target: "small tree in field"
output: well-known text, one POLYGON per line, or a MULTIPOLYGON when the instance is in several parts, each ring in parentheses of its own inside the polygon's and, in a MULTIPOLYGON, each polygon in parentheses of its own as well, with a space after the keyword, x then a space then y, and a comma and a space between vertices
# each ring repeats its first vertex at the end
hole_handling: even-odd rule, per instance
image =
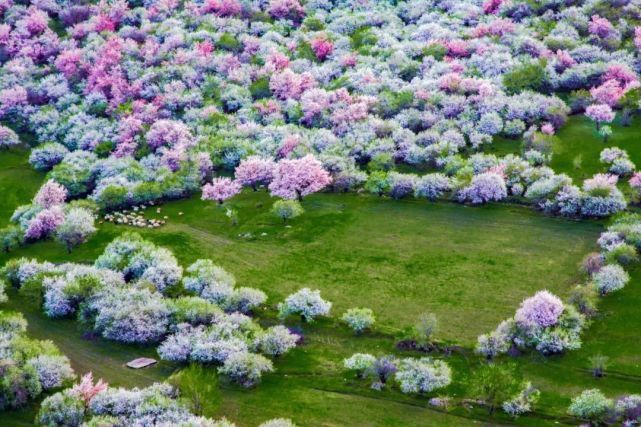
POLYGON ((510 365, 500 365, 492 363, 481 367, 473 374, 470 385, 470 388, 473 395, 484 402, 490 414, 494 412, 496 408, 501 406, 505 402, 509 400, 520 391, 521 382, 514 368, 510 365))
POLYGON ((89 236, 95 233, 96 229, 94 225, 94 218, 91 212, 82 208, 71 208, 65 218, 63 223, 56 229, 56 239, 66 246, 68 252, 70 253, 72 248, 86 242, 89 236))
POLYGON ((290 200, 284 199, 286 200, 279 200, 275 202, 272 208, 272 213, 276 216, 282 219, 285 224, 288 220, 299 216, 305 211, 297 200, 290 200))

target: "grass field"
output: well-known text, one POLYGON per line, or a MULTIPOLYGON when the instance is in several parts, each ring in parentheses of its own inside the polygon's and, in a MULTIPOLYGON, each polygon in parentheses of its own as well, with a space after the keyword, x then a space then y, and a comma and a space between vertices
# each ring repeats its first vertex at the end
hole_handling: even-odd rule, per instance
MULTIPOLYGON (((33 304, 14 293, 2 308, 25 312, 31 336, 53 340, 70 359, 77 372, 91 371, 115 385, 142 386, 168 378, 178 384, 186 397, 198 396, 204 400, 203 413, 212 416, 226 416, 242 426, 253 426, 272 417, 290 417, 300 425, 468 425, 485 421, 531 425, 553 425, 552 417, 569 422, 564 416, 570 397, 583 389, 598 386, 612 396, 640 389, 641 379, 641 347, 636 336, 641 320, 635 313, 641 302, 640 269, 633 270, 631 285, 603 301, 600 318, 586 331, 584 348, 561 357, 546 358, 527 354, 516 360, 523 375, 542 389, 542 400, 534 414, 514 421, 499 415, 490 420, 483 409, 457 407, 447 413, 429 408, 425 397, 403 395, 396 390, 372 391, 368 383, 347 378, 340 361, 355 352, 412 356, 394 349, 401 328, 409 326, 420 312, 433 311, 440 319, 439 337, 464 347, 447 359, 454 371, 454 383, 442 393, 457 397, 465 397, 467 376, 481 361, 470 351, 476 336, 495 327, 500 320, 512 314, 522 298, 544 288, 564 296, 581 277, 576 270, 582 256, 593 249, 602 224, 550 218, 520 206, 498 205, 473 208, 446 203, 431 204, 423 201, 395 201, 354 194, 319 194, 304 201, 306 213, 287 228, 270 216, 270 198, 264 193, 246 192, 232 202, 239 214, 239 227, 232 227, 222 209, 196 199, 166 203, 159 215, 149 212, 149 216, 169 216, 167 227, 141 233, 146 237, 173 250, 184 266, 201 257, 211 258, 235 275, 240 285, 262 288, 269 296, 268 309, 260 316, 266 324, 274 321, 276 303, 289 293, 304 286, 320 289, 323 296, 334 302, 333 317, 310 325, 299 325, 293 319, 287 324, 304 329, 305 343, 276 362, 277 371, 256 388, 247 392, 214 377, 212 367, 204 370, 165 363, 140 371, 129 371, 123 364, 134 357, 154 354, 154 349, 84 339, 75 321, 47 319, 33 304), (379 320, 375 331, 356 338, 337 320, 345 309, 356 306, 371 307, 379 320), (599 352, 612 358, 607 377, 595 381, 588 371, 590 357, 599 352)), ((15 206, 31 199, 43 176, 29 169, 23 152, 0 153, 0 186, 9 196, 0 208, 4 223, 15 206)), ((54 261, 70 260, 91 262, 111 239, 128 228, 103 223, 98 234, 68 257, 63 247, 53 242, 41 242, 0 257, 0 264, 12 256, 25 256, 54 261)), ((34 418, 36 405, 3 415, 2 425, 29 425, 34 418)))

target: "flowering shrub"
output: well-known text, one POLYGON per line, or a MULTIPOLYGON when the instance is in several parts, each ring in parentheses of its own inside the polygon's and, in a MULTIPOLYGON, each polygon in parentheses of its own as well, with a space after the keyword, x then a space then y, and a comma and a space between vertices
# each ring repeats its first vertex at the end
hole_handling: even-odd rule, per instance
POLYGON ((547 291, 540 291, 532 297, 526 299, 522 302, 513 319, 509 319, 501 323, 493 333, 479 336, 476 349, 477 352, 491 358, 499 354, 507 352, 511 347, 524 348, 533 348, 543 354, 559 353, 581 347, 580 334, 585 322, 584 318, 573 306, 564 304, 560 299, 547 291))
POLYGON ((613 408, 614 404, 612 400, 607 398, 597 389, 584 390, 580 395, 573 398, 568 410, 569 414, 586 421, 591 422, 598 423, 603 420, 610 409, 613 408))
POLYGON ((350 357, 344 360, 343 364, 345 368, 356 373, 357 377, 364 378, 365 374, 375 365, 376 359, 373 355, 369 354, 359 353, 355 353, 350 357))
POLYGON ((399 384, 402 392, 407 393, 427 393, 436 389, 443 388, 450 384, 451 380, 451 370, 445 361, 437 360, 433 360, 429 358, 421 358, 419 359, 407 358, 400 361, 398 370, 395 375, 395 379, 399 384))
POLYGON ((351 308, 346 311, 341 318, 350 328, 354 330, 356 334, 362 333, 365 330, 371 328, 375 321, 375 318, 371 309, 365 308, 351 308))
POLYGON ((118 424, 129 425, 203 425, 225 427, 234 426, 225 420, 216 421, 195 415, 182 403, 177 400, 178 393, 172 386, 162 383, 157 383, 145 388, 126 389, 109 387, 100 380, 94 385, 91 374, 84 376, 81 383, 46 398, 43 402, 37 417, 37 422, 42 425, 62 425, 69 426, 92 425, 114 425, 118 424))
POLYGON ((492 172, 486 172, 473 177, 469 186, 467 186, 460 190, 457 196, 460 201, 468 201, 475 204, 486 203, 492 201, 499 201, 507 197, 507 189, 503 177, 496 173, 492 172))
POLYGON ((622 289, 630 280, 628 273, 619 265, 605 265, 597 272, 592 276, 595 286, 599 293, 603 295, 622 289))

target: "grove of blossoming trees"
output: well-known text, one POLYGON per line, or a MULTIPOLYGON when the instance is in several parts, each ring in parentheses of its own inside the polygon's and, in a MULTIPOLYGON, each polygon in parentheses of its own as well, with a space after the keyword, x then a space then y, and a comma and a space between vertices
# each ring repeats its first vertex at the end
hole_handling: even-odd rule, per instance
MULTIPOLYGON (((545 358, 581 348, 586 326, 604 320, 598 314, 601 299, 633 289, 641 241, 641 218, 627 209, 641 202, 641 178, 634 149, 614 147, 622 127, 631 126, 641 111, 641 4, 636 1, 601 1, 407 0, 398 1, 290 0, 100 0, 0 0, 0 157, 28 151, 28 164, 42 180, 39 190, 6 203, 14 211, 0 236, 5 264, 0 282, 0 305, 16 294, 31 301, 46 319, 76 318, 89 337, 152 349, 165 365, 204 367, 225 381, 253 389, 268 375, 270 383, 292 378, 292 390, 299 392, 309 377, 295 372, 304 364, 338 379, 339 356, 328 362, 317 355, 343 355, 348 338, 364 348, 343 361, 344 368, 372 381, 370 389, 406 393, 403 403, 428 397, 430 406, 467 411, 468 397, 488 410, 491 423, 495 406, 512 418, 531 412, 540 392, 529 380, 512 378, 499 366, 507 357, 535 351, 545 358), (263 242, 305 242, 315 263, 320 235, 342 236, 354 214, 341 205, 326 206, 320 192, 352 192, 353 199, 379 203, 390 228, 405 219, 386 204, 432 208, 435 201, 450 201, 471 206, 503 202, 528 205, 547 215, 583 220, 611 218, 583 265, 579 284, 564 294, 536 289, 499 318, 510 316, 476 340, 477 361, 470 363, 471 354, 435 334, 436 316, 426 312, 421 318, 429 333, 417 334, 417 327, 389 332, 389 314, 344 301, 341 291, 316 286, 313 280, 357 281, 351 274, 364 263, 371 266, 357 296, 393 281, 379 299, 416 298, 403 278, 388 273, 402 267, 406 276, 428 275, 442 286, 455 279, 448 263, 414 258, 391 260, 372 255, 324 266, 322 275, 296 269, 287 254, 268 260, 280 270, 276 281, 252 288, 218 265, 218 260, 232 261, 260 276, 263 242), (167 229, 117 235, 99 218, 195 196, 202 201, 195 226, 165 215, 167 229), (592 125, 586 134, 599 139, 598 169, 583 172, 583 154, 566 134, 568 120, 592 125), (237 231, 218 237, 210 218, 223 212, 237 231), (201 242, 216 238, 218 247, 184 264, 201 242), (465 380, 480 363, 481 387, 462 385, 465 380), (36 241, 49 239, 64 244, 67 257, 36 241), (572 151, 575 174, 554 157, 572 151), (235 238, 247 244, 243 256, 229 252, 235 238), (380 342, 398 338, 383 354, 380 342), (18 249, 34 258, 9 258, 18 249), (295 357, 294 371, 280 370, 295 357), (341 321, 333 317, 332 308, 343 310, 341 321), (406 350, 434 353, 407 357, 406 350)), ((136 389, 114 388, 87 375, 75 386, 45 398, 36 418, 41 425, 233 425, 201 416, 203 396, 186 385, 195 416, 174 388, 164 383, 136 389)), ((24 319, 0 310, 0 409, 18 408, 45 392, 68 385, 75 376, 67 359, 52 344, 27 338, 24 319)), ((615 403, 597 390, 587 390, 572 401, 568 415, 593 423, 641 423, 639 396, 627 394, 615 403)), ((496 261, 489 258, 477 274, 480 282, 495 269, 496 261)), ((425 301, 423 305, 458 304, 467 288, 444 301, 425 301)), ((344 381, 324 388, 356 389, 362 385, 344 381)), ((292 426, 290 419, 274 419, 265 426, 292 426)), ((388 242, 390 253, 396 251, 395 237, 388 242)))

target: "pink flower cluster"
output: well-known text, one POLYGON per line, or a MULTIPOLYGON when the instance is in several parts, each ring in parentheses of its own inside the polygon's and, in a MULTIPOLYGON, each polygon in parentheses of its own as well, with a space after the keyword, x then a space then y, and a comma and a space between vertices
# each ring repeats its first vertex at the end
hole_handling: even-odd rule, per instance
POLYGON ((290 99, 300 99, 302 93, 311 88, 315 87, 317 84, 312 75, 306 72, 299 75, 288 68, 279 73, 273 74, 270 80, 269 86, 275 97, 282 100, 290 99))
POLYGON ((279 19, 288 19, 294 21, 299 21, 305 14, 304 10, 302 6, 298 0, 271 0, 267 9, 267 12, 273 17, 279 19))

